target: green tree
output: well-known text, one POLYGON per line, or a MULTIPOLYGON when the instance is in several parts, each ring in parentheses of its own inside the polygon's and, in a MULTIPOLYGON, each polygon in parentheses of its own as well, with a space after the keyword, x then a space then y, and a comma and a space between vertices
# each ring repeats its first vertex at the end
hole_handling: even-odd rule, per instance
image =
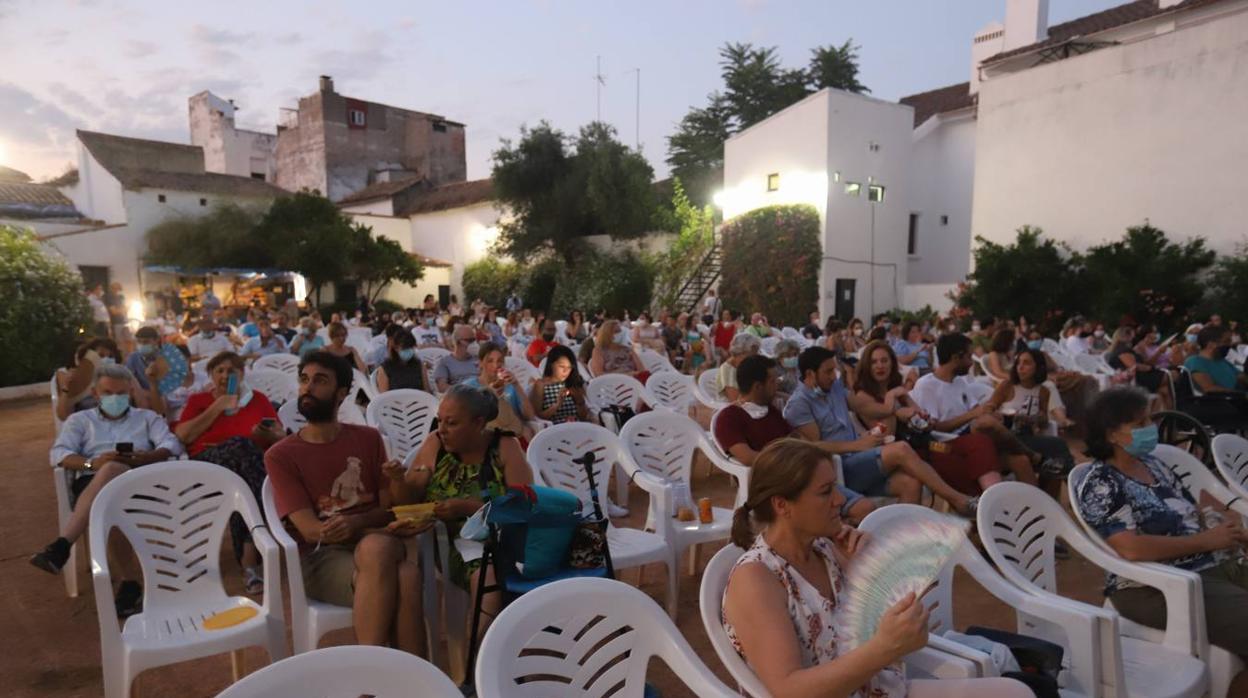
POLYGON ((150 229, 146 234, 147 250, 145 259, 148 263, 169 265, 187 268, 270 268, 276 266, 275 253, 269 241, 255 235, 255 229, 264 214, 258 209, 230 204, 215 205, 206 215, 196 217, 181 215, 166 220, 150 229))
POLYGON ((699 207, 693 204, 686 194, 681 179, 674 177, 672 202, 673 216, 672 225, 678 235, 665 251, 658 253, 654 263, 656 277, 655 281, 654 304, 660 308, 675 308, 680 290, 710 249, 713 242, 713 211, 710 206, 699 207))
POLYGON ((555 290, 551 310, 561 317, 578 308, 588 315, 600 308, 617 316, 625 310, 635 312, 649 307, 653 286, 653 270, 641 256, 632 251, 600 252, 591 250, 584 254, 561 279, 555 290))
POLYGON ((320 305, 322 286, 347 279, 352 271, 352 254, 358 239, 357 226, 327 198, 314 191, 305 190, 291 195, 277 198, 256 227, 255 233, 274 253, 276 267, 304 275, 313 291, 316 305, 320 305))
POLYGON ((1242 243, 1236 247, 1235 255, 1220 256, 1209 277, 1210 294, 1207 299, 1211 311, 1219 313, 1229 319, 1238 320, 1242 326, 1248 319, 1248 243, 1242 243))
POLYGON ((1089 248, 1084 259, 1090 286, 1090 314, 1102 321, 1115 324, 1125 316, 1140 322, 1156 323, 1168 329, 1184 321, 1200 303, 1204 293, 1203 275, 1212 267, 1216 259, 1216 253, 1206 247, 1204 240, 1198 237, 1179 243, 1172 243, 1164 232, 1147 224, 1129 228, 1121 240, 1089 248))
POLYGON ((723 143, 729 136, 776 113, 818 90, 828 87, 859 93, 870 91, 858 81, 858 47, 848 40, 839 46, 830 45, 813 49, 806 69, 787 69, 782 66, 775 47, 758 48, 748 43, 725 43, 719 51, 723 90, 712 92, 705 107, 692 109, 683 117, 674 133, 668 137, 668 153, 666 161, 674 174, 685 182, 689 194, 696 203, 707 204, 720 182, 723 163, 723 143))
POLYGON ((33 231, 0 224, 0 317, 0 345, 11 349, 0 364, 0 386, 20 385, 48 380, 57 367, 64 365, 75 341, 81 338, 91 319, 90 308, 84 296, 82 277, 61 258, 50 255, 42 248, 33 231))
POLYGON ((617 240, 638 237, 651 227, 657 202, 652 186, 653 171, 642 155, 617 141, 613 127, 596 122, 583 127, 574 140, 542 121, 535 129, 522 128, 520 141, 514 145, 506 139, 494 155, 493 182, 498 201, 512 212, 512 218, 501 224, 496 250, 523 262, 543 253, 553 253, 572 263, 586 252, 583 236, 605 234, 617 240))
POLYGON ((361 291, 371 304, 375 303, 380 295, 390 284, 397 282, 414 285, 424 277, 424 267, 396 241, 382 236, 373 236, 371 227, 357 226, 352 229, 354 241, 351 257, 351 276, 360 286, 361 291))
POLYGON ((723 257, 720 290, 724 307, 759 311, 764 313, 774 325, 802 326, 818 301, 818 276, 821 265, 820 222, 818 211, 811 205, 781 205, 756 209, 725 222, 720 231, 723 257))
POLYGON ((999 317, 1016 319, 1022 315, 1046 332, 1054 332, 1068 316, 1087 311, 1087 297, 1082 257, 1064 244, 1045 237, 1041 229, 1023 225, 1012 244, 1002 245, 976 235, 973 270, 954 299, 957 305, 979 318, 999 317))
POLYGON ((494 257, 487 257, 465 266, 462 278, 465 299, 482 298, 490 307, 501 308, 505 307, 505 300, 513 290, 519 290, 523 279, 520 267, 513 263, 500 260, 494 257))

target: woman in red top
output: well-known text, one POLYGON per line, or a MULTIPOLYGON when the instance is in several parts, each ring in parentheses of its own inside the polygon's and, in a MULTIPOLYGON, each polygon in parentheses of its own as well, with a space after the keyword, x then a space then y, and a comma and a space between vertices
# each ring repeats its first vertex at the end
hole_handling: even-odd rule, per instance
MULTIPOLYGON (((250 388, 244 383, 244 359, 232 352, 221 352, 208 361, 207 371, 213 383, 213 389, 190 395, 174 431, 180 441, 184 444, 191 459, 218 464, 239 475, 248 484, 258 503, 261 499, 261 488, 266 475, 263 458, 264 450, 286 436, 274 409, 265 395, 250 388), (228 391, 231 375, 235 378, 237 389, 232 393, 228 391)), ((263 592, 263 579, 260 573, 260 557, 240 516, 233 515, 230 527, 235 555, 242 565, 247 592, 253 594, 263 592)))
POLYGON ((732 338, 741 331, 740 324, 732 311, 726 309, 721 312, 721 318, 712 328, 717 363, 721 363, 727 359, 732 338))

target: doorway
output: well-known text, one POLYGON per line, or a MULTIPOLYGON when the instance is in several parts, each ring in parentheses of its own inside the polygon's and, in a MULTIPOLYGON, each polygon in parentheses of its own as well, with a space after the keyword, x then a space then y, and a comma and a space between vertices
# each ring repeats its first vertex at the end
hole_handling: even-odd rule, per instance
POLYGON ((854 318, 856 283, 856 279, 837 279, 835 285, 835 314, 838 319, 847 324, 854 318))

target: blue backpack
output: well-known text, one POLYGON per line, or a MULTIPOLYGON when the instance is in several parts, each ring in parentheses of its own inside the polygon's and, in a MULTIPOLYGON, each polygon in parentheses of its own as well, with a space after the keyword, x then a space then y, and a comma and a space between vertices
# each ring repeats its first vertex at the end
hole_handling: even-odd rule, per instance
POLYGON ((573 494, 543 486, 509 488, 506 493, 491 500, 486 522, 499 528, 498 557, 502 567, 516 569, 524 578, 537 579, 551 576, 565 569, 570 545, 577 527, 584 521, 581 501, 573 494))

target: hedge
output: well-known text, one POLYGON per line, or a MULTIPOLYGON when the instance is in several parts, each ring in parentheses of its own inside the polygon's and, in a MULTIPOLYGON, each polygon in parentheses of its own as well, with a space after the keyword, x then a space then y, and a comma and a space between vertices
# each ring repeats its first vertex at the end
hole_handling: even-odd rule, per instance
POLYGON ((724 307, 765 313, 772 325, 803 326, 818 300, 818 276, 821 264, 820 219, 817 210, 809 205, 782 205, 756 209, 727 221, 721 228, 722 262, 720 293, 724 307))

